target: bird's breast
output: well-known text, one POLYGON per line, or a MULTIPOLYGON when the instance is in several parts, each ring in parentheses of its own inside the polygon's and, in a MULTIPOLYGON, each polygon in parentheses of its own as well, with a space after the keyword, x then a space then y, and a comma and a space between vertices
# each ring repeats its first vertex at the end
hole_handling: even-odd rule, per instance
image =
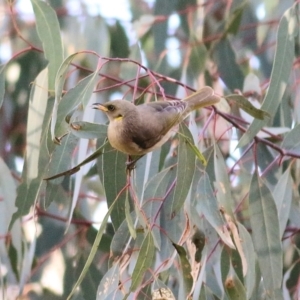
POLYGON ((126 130, 126 126, 128 126, 129 125, 125 123, 124 118, 117 118, 109 123, 107 135, 108 135, 108 139, 112 147, 124 153, 131 155, 141 155, 142 149, 137 146, 132 140, 132 138, 131 134, 129 130, 126 130))

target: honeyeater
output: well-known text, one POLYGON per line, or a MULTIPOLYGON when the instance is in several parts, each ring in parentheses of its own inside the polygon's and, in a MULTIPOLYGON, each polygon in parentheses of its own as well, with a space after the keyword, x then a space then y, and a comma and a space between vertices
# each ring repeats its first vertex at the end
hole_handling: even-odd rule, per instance
POLYGON ((116 100, 107 102, 102 104, 98 103, 93 104, 93 108, 105 112, 109 119, 108 132, 108 139, 112 147, 129 155, 143 155, 160 147, 168 140, 172 133, 171 129, 182 121, 188 116, 190 112, 197 109, 215 104, 219 101, 219 97, 215 95, 212 88, 206 86, 182 100, 158 101, 137 105, 125 100, 116 100))

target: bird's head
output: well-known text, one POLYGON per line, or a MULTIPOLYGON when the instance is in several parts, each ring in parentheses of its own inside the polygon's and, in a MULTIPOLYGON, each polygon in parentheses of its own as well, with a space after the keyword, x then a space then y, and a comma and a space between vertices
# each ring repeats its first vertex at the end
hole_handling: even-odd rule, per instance
POLYGON ((120 120, 127 116, 129 113, 135 109, 135 105, 125 100, 113 100, 115 101, 110 101, 102 104, 98 103, 94 103, 93 106, 94 109, 103 110, 101 111, 105 112, 108 117, 110 121, 120 120))

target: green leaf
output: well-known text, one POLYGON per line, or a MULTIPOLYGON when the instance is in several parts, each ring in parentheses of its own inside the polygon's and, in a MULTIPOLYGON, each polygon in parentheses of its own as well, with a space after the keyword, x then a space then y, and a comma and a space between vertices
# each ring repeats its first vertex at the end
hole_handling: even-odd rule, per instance
POLYGON ((216 178, 215 186, 217 190, 217 199, 222 208, 224 208, 226 213, 231 216, 232 220, 236 220, 235 219, 233 212, 233 201, 231 191, 231 187, 230 182, 228 177, 227 168, 223 155, 219 148, 217 144, 215 144, 214 147, 214 171, 216 178))
MULTIPOLYGON (((71 165, 72 157, 72 153, 74 150, 77 144, 78 140, 78 138, 71 134, 68 134, 67 136, 63 138, 61 145, 56 147, 52 155, 52 157, 46 175, 45 173, 45 177, 51 177, 69 169, 71 165)), ((56 181, 52 181, 52 183, 59 183, 62 181, 60 180, 54 180, 56 181)))
POLYGON ((239 28, 242 18, 245 7, 248 3, 249 2, 245 1, 239 5, 230 15, 226 25, 226 32, 235 35, 238 33, 239 28))
POLYGON ((193 278, 191 272, 192 272, 191 267, 191 266, 187 257, 186 251, 185 251, 184 247, 181 246, 177 244, 173 243, 173 245, 175 248, 179 256, 180 260, 180 264, 182 272, 184 287, 184 294, 186 298, 190 293, 193 285, 193 278))
POLYGON ((120 269, 119 264, 117 261, 106 273, 103 277, 98 287, 97 294, 97 298, 95 299, 100 300, 109 299, 108 296, 113 297, 111 294, 117 290, 119 285, 120 269))
POLYGON ((220 236, 224 243, 226 243, 230 248, 235 248, 229 233, 227 227, 225 220, 220 212, 218 203, 214 195, 210 182, 208 175, 205 173, 201 177, 197 186, 197 193, 195 198, 192 204, 195 206, 199 214, 203 214, 206 219, 217 232, 220 236))
POLYGON ((0 156, 0 214, 0 234, 3 238, 8 233, 8 229, 11 218, 14 213, 16 209, 14 204, 16 199, 16 185, 14 180, 9 169, 0 156))
POLYGON ((30 95, 28 112, 27 127, 27 136, 26 134, 27 142, 27 149, 26 153, 27 167, 27 181, 35 178, 38 176, 39 168, 40 143, 43 130, 42 126, 46 112, 48 97, 47 87, 48 83, 48 69, 44 69, 44 70, 40 72, 35 81, 32 87, 30 95))
POLYGON ((148 232, 140 248, 138 258, 136 262, 135 267, 132 274, 132 280, 130 288, 130 291, 134 291, 139 287, 143 280, 145 272, 152 266, 154 256, 155 252, 155 249, 151 232, 148 232))
POLYGON ((107 137, 107 125, 93 123, 80 121, 75 121, 77 122, 72 122, 70 125, 70 130, 73 134, 79 138, 90 139, 97 139, 99 138, 103 140, 107 137))
POLYGON ((300 142, 299 138, 300 130, 300 124, 297 124, 292 130, 285 135, 283 141, 281 145, 282 148, 295 154, 300 155, 300 142))
POLYGON ((247 299, 250 299, 251 296, 255 285, 256 274, 255 269, 255 264, 256 258, 253 243, 250 235, 246 228, 240 223, 238 223, 238 228, 242 246, 243 251, 245 255, 247 263, 247 272, 244 281, 247 295, 247 299))
POLYGON ((115 205, 119 200, 120 199, 116 198, 115 199, 109 208, 106 214, 103 219, 100 227, 97 234, 87 260, 83 269, 77 281, 67 299, 68 300, 73 299, 70 297, 72 297, 83 280, 88 271, 91 264, 92 263, 98 249, 101 240, 106 228, 108 220, 113 209, 115 205))
POLYGON ((252 116, 257 119, 263 120, 266 118, 270 118, 271 116, 268 112, 257 108, 246 98, 244 96, 235 94, 233 94, 225 97, 226 100, 232 101, 236 104, 243 110, 252 116))
POLYGON ((90 155, 84 160, 80 163, 74 167, 66 171, 56 174, 52 176, 43 178, 45 180, 50 180, 58 178, 62 176, 69 175, 71 175, 79 171, 80 168, 86 164, 94 160, 103 154, 104 148, 104 146, 105 148, 107 143, 104 143, 103 145, 98 148, 90 155))
MULTIPOLYGON (((104 147, 104 151, 100 162, 98 159, 98 168, 101 175, 102 180, 105 191, 108 206, 112 205, 111 204, 120 192, 127 184, 126 171, 127 170, 126 163, 126 155, 114 149, 108 144, 104 147)), ((119 227, 125 218, 125 207, 126 193, 124 192, 119 196, 119 200, 116 205, 111 215, 112 222, 115 230, 119 227)))
POLYGON ((222 79, 228 88, 233 91, 235 89, 242 90, 243 86, 244 76, 239 66, 236 61, 236 56, 228 38, 221 38, 216 44, 214 48, 213 56, 214 60, 218 67, 218 71, 222 79))
POLYGON ((82 80, 73 88, 69 90, 63 97, 59 103, 57 109, 57 113, 55 129, 55 136, 60 137, 64 135, 68 130, 68 126, 66 120, 65 121, 66 116, 80 104, 85 108, 93 92, 96 83, 98 79, 98 74, 99 70, 97 70, 82 80))
POLYGON ((130 206, 129 199, 128 190, 126 190, 125 208, 125 214, 128 227, 130 233, 133 238, 136 239, 136 233, 133 222, 130 212, 130 206))
POLYGON ((246 292, 245 288, 240 280, 236 274, 234 272, 234 274, 227 278, 225 284, 224 284, 226 292, 229 297, 229 299, 234 300, 247 299, 246 296, 246 292))
POLYGON ((56 139, 55 138, 55 134, 54 132, 55 130, 55 126, 57 121, 58 107, 61 100, 66 76, 69 66, 70 65, 72 61, 78 53, 74 53, 66 58, 62 63, 59 68, 56 75, 55 80, 55 100, 52 114, 51 125, 51 132, 52 140, 56 139))
POLYGON ((273 296, 275 292, 281 288, 282 276, 283 258, 278 217, 275 203, 270 191, 255 171, 250 185, 249 204, 250 220, 251 224, 254 248, 257 255, 260 268, 263 278, 264 285, 268 294, 273 296))
POLYGON ((292 169, 288 168, 287 169, 282 175, 279 179, 278 182, 275 187, 273 193, 274 201, 275 201, 278 213, 279 224, 280 228, 280 237, 282 237, 284 233, 287 223, 289 217, 291 204, 293 195, 293 181, 291 177, 291 170, 292 169))
POLYGON ((5 83, 6 79, 5 72, 7 65, 5 64, 6 65, 1 65, 0 68, 0 107, 1 109, 4 100, 5 90, 5 83))
POLYGON ((170 197, 167 198, 164 206, 166 210, 166 214, 170 217, 174 216, 181 208, 184 203, 189 191, 193 178, 195 170, 195 155, 193 149, 189 146, 191 142, 187 142, 187 140, 191 141, 193 140, 190 132, 188 128, 184 125, 180 126, 179 135, 178 159, 177 168, 177 172, 176 176, 177 180, 175 187, 170 197))
MULTIPOLYGON (((298 15, 295 5, 287 10, 281 18, 277 34, 277 43, 275 57, 271 75, 269 88, 262 104, 261 109, 268 112, 273 118, 281 101, 284 93, 287 86, 295 54, 295 38, 298 33, 298 15)), ((250 143, 253 138, 268 121, 267 119, 261 120, 254 119, 247 131, 240 140, 237 147, 242 147, 250 143)))
POLYGON ((36 19, 36 26, 39 37, 42 42, 45 55, 46 58, 49 62, 49 75, 48 79, 49 85, 48 84, 49 90, 54 90, 54 86, 55 78, 57 72, 63 60, 63 51, 62 40, 61 40, 59 23, 55 11, 45 2, 37 0, 31 0, 31 1, 36 19))

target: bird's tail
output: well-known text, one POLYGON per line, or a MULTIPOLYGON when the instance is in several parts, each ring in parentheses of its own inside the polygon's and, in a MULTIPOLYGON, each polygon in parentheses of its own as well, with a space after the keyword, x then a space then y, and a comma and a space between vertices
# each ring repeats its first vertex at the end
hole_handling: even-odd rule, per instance
POLYGON ((214 94, 214 90, 210 87, 206 86, 195 92, 182 100, 188 102, 188 111, 192 111, 196 109, 202 108, 208 106, 213 105, 219 102, 220 101, 220 97, 219 97, 214 94))

